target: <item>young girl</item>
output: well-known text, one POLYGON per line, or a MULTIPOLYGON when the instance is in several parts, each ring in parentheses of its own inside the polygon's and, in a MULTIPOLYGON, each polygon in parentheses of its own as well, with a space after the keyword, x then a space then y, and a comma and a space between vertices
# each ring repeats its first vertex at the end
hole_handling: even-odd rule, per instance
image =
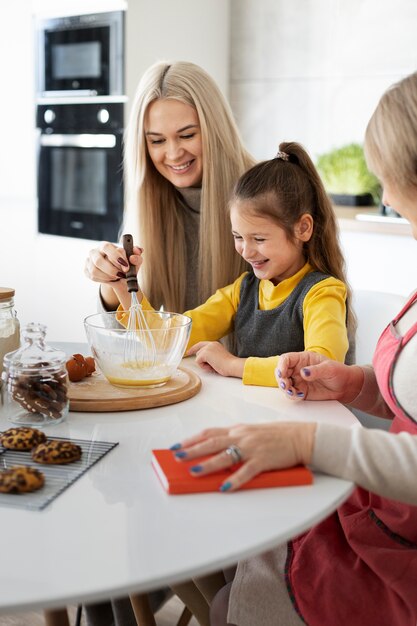
MULTIPOLYGON (((349 293, 345 278, 343 257, 338 243, 335 219, 331 205, 313 163, 303 148, 297 143, 282 143, 276 158, 253 167, 238 180, 230 204, 230 216, 236 251, 252 266, 252 271, 243 273, 235 282, 217 291, 202 305, 185 313, 193 320, 188 355, 195 354, 201 367, 215 371, 222 375, 242 378, 245 384, 277 386, 274 372, 279 354, 284 352, 310 350, 339 361, 344 362, 349 346, 347 328, 354 325, 349 307, 349 293), (235 330, 238 354, 231 354, 218 340, 235 330)), ((123 280, 114 287, 123 308, 129 309, 130 298, 123 280)), ((138 266, 141 262, 141 252, 137 247, 130 260, 138 266)), ((142 303, 144 309, 152 308, 145 298, 142 303)))

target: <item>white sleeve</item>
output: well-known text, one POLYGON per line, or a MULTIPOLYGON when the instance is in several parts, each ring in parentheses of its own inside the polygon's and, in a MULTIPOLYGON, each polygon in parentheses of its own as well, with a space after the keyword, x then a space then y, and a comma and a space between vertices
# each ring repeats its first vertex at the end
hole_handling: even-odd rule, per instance
POLYGON ((367 429, 359 425, 349 428, 323 423, 317 425, 312 464, 313 468, 328 474, 353 481, 358 485, 381 496, 415 505, 417 505, 417 436, 404 432, 394 434, 378 429, 367 429))

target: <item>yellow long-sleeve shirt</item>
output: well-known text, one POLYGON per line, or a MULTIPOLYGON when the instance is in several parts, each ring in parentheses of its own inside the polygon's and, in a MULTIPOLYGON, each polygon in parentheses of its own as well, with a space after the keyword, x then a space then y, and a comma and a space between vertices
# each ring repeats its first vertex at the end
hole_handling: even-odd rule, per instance
MULTIPOLYGON (((346 287, 343 282, 330 276, 313 286, 306 295, 303 305, 304 349, 314 351, 336 360, 343 362, 349 346, 346 325, 346 287)), ((246 273, 244 273, 232 284, 218 290, 205 303, 194 309, 184 313, 192 319, 192 327, 188 348, 201 341, 214 341, 218 340, 233 330, 235 316, 239 305, 241 283, 246 273)), ((291 277, 282 281, 277 286, 268 280, 261 280, 259 284, 259 309, 269 310, 277 307, 287 298, 304 276, 314 270, 307 262, 302 269, 291 277)), ((246 358, 242 383, 250 385, 278 386, 274 374, 279 354, 265 358, 255 357, 246 358)), ((142 303, 143 309, 153 309, 144 296, 142 303)))

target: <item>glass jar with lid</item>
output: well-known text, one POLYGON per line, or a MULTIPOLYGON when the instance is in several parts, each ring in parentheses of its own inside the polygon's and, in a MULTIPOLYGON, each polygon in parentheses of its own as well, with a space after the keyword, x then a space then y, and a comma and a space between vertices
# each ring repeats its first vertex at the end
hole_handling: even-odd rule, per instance
POLYGON ((4 402, 7 416, 10 421, 21 426, 40 426, 59 423, 64 419, 69 410, 68 389, 68 382, 65 353, 54 349, 45 344, 46 327, 42 324, 32 323, 23 328, 23 346, 19 349, 4 356, 4 402))
POLYGON ((19 348, 20 342, 20 326, 14 308, 14 300, 15 290, 11 288, 0 287, 0 376, 3 369, 4 355, 19 348))

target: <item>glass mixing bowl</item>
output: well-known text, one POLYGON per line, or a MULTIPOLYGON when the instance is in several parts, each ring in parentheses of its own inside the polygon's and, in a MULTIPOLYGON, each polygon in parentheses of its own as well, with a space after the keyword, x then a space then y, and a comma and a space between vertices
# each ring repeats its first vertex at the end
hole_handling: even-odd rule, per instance
POLYGON ((83 321, 91 351, 102 373, 111 384, 122 388, 156 387, 164 385, 176 371, 180 363, 187 345, 191 328, 191 318, 178 313, 155 311, 142 311, 144 324, 139 331, 126 329, 119 320, 122 314, 126 320, 130 311, 123 312, 119 311, 90 315, 83 321))

